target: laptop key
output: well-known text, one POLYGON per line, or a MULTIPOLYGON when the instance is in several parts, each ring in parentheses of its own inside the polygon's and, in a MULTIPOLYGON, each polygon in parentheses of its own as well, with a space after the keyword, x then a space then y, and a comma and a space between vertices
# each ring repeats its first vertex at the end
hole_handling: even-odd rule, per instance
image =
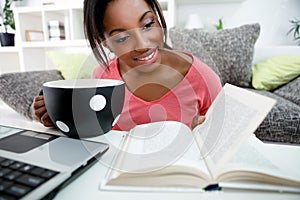
POLYGON ((31 192, 31 188, 23 185, 17 184, 12 185, 14 186, 9 187, 6 191, 7 193, 16 197, 21 197, 28 193, 30 190, 31 192))
POLYGON ((57 174, 57 172, 50 170, 46 170, 42 175, 41 173, 41 177, 48 179, 49 179, 57 174))
POLYGON ((18 169, 24 165, 25 164, 20 162, 16 162, 9 166, 10 168, 15 170, 18 169))
POLYGON ((38 167, 36 167, 32 169, 29 173, 33 175, 40 176, 41 176, 41 173, 42 175, 45 171, 45 169, 38 167))
POLYGON ((13 182, 12 181, 8 181, 1 179, 0 180, 0 192, 1 196, 3 194, 1 192, 6 190, 7 188, 13 184, 13 182))
POLYGON ((27 164, 26 164, 20 168, 20 172, 21 171, 26 173, 30 171, 34 166, 27 164))
POLYGON ((0 165, 3 167, 7 167, 14 163, 15 161, 7 159, 3 161, 2 161, 0 165))
POLYGON ((13 170, 11 170, 7 168, 0 168, 0 178, 5 176, 7 174, 11 172, 13 170))
POLYGON ((12 171, 12 172, 5 175, 4 178, 12 181, 13 180, 20 176, 21 174, 22 176, 22 173, 17 171, 12 171))
POLYGON ((19 199, 12 196, 4 194, 2 194, 1 193, 0 200, 16 200, 19 199))
POLYGON ((38 177, 27 174, 25 174, 23 175, 17 179, 17 182, 27 185, 27 186, 36 187, 45 181, 45 179, 38 177))

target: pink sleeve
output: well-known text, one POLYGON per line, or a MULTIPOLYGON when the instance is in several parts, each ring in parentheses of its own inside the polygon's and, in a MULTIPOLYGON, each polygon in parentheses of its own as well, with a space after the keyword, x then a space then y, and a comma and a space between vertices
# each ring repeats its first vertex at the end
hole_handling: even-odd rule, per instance
POLYGON ((101 65, 97 67, 96 67, 93 72, 92 74, 92 78, 94 79, 98 79, 102 78, 105 71, 105 66, 101 65))
POLYGON ((206 70, 207 70, 205 78, 206 83, 210 97, 212 101, 216 98, 222 88, 221 82, 219 77, 211 68, 207 67, 206 70))
POLYGON ((221 90, 222 88, 221 82, 219 76, 209 67, 204 63, 198 60, 197 65, 197 69, 199 73, 202 78, 202 84, 206 87, 200 88, 201 90, 197 92, 199 93, 201 102, 198 104, 201 105, 200 112, 201 115, 205 115, 210 106, 217 96, 221 90))
POLYGON ((118 68, 118 63, 117 58, 109 63, 109 67, 108 68, 104 65, 100 65, 94 69, 92 76, 92 78, 97 79, 102 79, 100 78, 107 79, 112 79, 119 80, 121 79, 120 74, 118 68))
POLYGON ((200 115, 205 115, 207 111, 211 105, 212 103, 215 99, 220 91, 222 87, 219 79, 217 75, 216 76, 215 78, 214 76, 210 77, 208 76, 206 80, 207 82, 207 95, 205 95, 203 100, 202 102, 202 106, 200 110, 200 115))

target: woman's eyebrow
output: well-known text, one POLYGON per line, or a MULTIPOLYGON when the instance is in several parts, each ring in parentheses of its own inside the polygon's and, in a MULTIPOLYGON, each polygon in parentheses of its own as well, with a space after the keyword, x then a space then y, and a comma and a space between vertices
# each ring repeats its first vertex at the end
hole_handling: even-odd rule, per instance
POLYGON ((110 37, 114 32, 123 32, 127 30, 125 29, 115 29, 109 32, 110 37))
MULTIPOLYGON (((110 37, 114 32, 122 32, 127 30, 122 28, 121 28, 119 29, 114 29, 111 31, 109 33, 110 37)), ((148 13, 151 13, 151 11, 147 11, 140 17, 139 22, 142 22, 145 17, 148 13)))
POLYGON ((143 22, 142 21, 148 13, 151 13, 151 11, 147 11, 140 17, 139 22, 143 22))

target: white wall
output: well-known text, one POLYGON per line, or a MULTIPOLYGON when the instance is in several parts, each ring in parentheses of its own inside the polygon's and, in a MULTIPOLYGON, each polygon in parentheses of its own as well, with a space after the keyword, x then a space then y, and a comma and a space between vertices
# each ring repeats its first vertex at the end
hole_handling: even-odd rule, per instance
POLYGON ((236 3, 231 2, 225 3, 204 3, 182 4, 178 6, 177 11, 176 25, 184 27, 189 15, 194 14, 198 15, 205 27, 217 23, 218 19, 222 18, 224 22, 224 27, 227 28, 234 27, 249 23, 259 22, 261 26, 261 32, 257 44, 262 46, 269 45, 296 45, 296 43, 293 39, 292 35, 288 35, 286 34, 290 28, 289 20, 296 18, 300 19, 300 0, 246 0, 236 3))
MULTIPOLYGON (((272 45, 296 45, 296 43, 293 39, 292 35, 288 35, 286 34, 290 28, 289 20, 296 18, 300 19, 300 0, 242 0, 239 2, 216 3, 182 3, 177 7, 176 14, 176 25, 179 26, 184 27, 190 15, 195 14, 200 18, 205 27, 211 28, 212 24, 217 23, 218 19, 222 17, 225 28, 235 27, 249 23, 259 22, 261 26, 261 33, 256 45, 263 45, 261 46, 272 45)), ((49 0, 23 0, 25 4, 30 6, 37 5, 41 5, 42 2, 49 2, 49 0)), ((75 2, 79 3, 84 0, 50 0, 55 2, 57 4, 75 2)), ((193 0, 192 2, 197 2, 197 0, 193 0)), ((185 2, 184 0, 180 0, 181 2, 185 2)), ((191 0, 187 1, 191 2, 191 0)))
POLYGON ((70 4, 70 2, 73 6, 75 2, 76 3, 81 3, 82 5, 83 0, 21 0, 24 2, 21 4, 28 6, 39 6, 43 4, 43 3, 52 2, 56 4, 56 5, 65 4, 70 4))

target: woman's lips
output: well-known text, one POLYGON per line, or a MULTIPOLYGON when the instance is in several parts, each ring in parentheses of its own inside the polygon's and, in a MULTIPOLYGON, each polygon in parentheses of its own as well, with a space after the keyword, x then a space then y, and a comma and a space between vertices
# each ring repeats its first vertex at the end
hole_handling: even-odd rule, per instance
POLYGON ((136 61, 137 61, 142 64, 149 64, 155 62, 157 55, 157 48, 150 50, 144 54, 143 54, 140 56, 133 59, 136 61))
POLYGON ((142 61, 148 60, 152 58, 155 52, 153 51, 149 56, 140 58, 137 58, 137 60, 144 60, 142 61))

